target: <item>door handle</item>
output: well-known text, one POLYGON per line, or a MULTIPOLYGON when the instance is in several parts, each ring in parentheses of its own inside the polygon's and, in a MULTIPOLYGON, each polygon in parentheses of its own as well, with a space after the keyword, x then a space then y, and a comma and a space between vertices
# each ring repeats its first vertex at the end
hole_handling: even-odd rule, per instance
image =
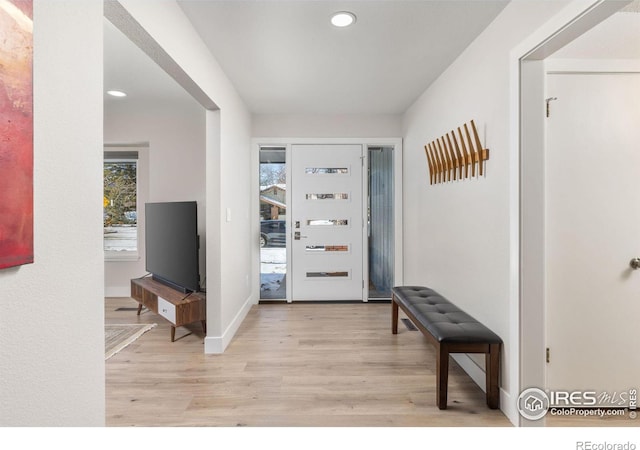
POLYGON ((631 260, 629 264, 632 269, 635 270, 640 269, 640 258, 636 257, 631 260))
POLYGON ((299 239, 303 238, 305 239, 309 237, 305 236, 301 236, 301 233, 297 231, 295 232, 294 233, 294 240, 301 240, 299 239))

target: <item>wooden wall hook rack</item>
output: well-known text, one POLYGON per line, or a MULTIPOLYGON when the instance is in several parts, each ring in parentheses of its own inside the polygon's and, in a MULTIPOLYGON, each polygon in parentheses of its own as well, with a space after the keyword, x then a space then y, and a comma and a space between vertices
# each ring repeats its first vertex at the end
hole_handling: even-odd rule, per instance
POLYGON ((438 138, 424 146, 428 164, 430 184, 435 184, 465 179, 473 177, 486 175, 486 162, 489 158, 489 149, 483 148, 474 121, 470 121, 471 132, 467 123, 457 129, 457 136, 454 130, 438 138))

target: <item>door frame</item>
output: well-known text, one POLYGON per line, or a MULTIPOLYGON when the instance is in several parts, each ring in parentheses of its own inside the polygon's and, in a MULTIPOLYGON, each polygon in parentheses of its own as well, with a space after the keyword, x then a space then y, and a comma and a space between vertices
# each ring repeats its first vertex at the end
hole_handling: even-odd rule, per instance
MULTIPOLYGON (((393 147, 394 181, 394 285, 401 285, 403 281, 403 200, 402 187, 403 143, 401 138, 252 138, 252 190, 251 201, 252 211, 257 215, 252 217, 251 224, 252 236, 259 236, 259 152, 261 147, 272 146, 282 147, 286 149, 287 173, 287 180, 291 179, 291 153, 293 145, 348 145, 352 144, 362 145, 364 157, 364 168, 368 167, 368 148, 378 146, 393 147)), ((256 237, 252 257, 253 265, 252 290, 257 293, 254 297, 257 304, 260 300, 260 253, 259 242, 256 237)), ((368 302, 369 267, 367 233, 363 231, 363 271, 364 285, 362 291, 362 302, 368 302)), ((286 301, 292 304, 292 277, 288 276, 286 280, 286 301)), ((288 231, 286 244, 287 264, 291 262, 291 234, 288 231)), ((368 195, 368 177, 363 175, 363 199, 368 195)), ((289 188, 286 193, 286 204, 291 206, 291 193, 289 188)), ((291 230, 292 215, 287 213, 287 228, 291 230)), ((366 205, 363 200, 362 211, 364 219, 366 205)))
MULTIPOLYGON (((514 372, 518 374, 519 393, 530 387, 546 388, 546 374, 545 351, 546 347, 545 288, 545 182, 544 159, 545 137, 544 105, 546 78, 545 58, 550 55, 624 7, 631 0, 575 0, 555 16, 528 39, 512 51, 510 59, 510 72, 512 123, 511 148, 517 149, 511 162, 511 192, 512 220, 511 235, 512 260, 518 269, 512 270, 511 295, 519 300, 511 315, 511 323, 516 325, 511 327, 513 342, 518 342, 517 357, 510 363, 514 372)), ((545 420, 533 421, 522 418, 516 410, 515 399, 504 410, 510 418, 521 426, 545 426, 545 420)))

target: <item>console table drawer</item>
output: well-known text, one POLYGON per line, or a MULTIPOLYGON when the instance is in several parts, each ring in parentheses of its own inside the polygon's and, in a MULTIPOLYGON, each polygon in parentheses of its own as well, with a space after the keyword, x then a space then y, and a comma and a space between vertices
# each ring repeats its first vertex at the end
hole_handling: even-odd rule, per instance
POLYGON ((173 324, 176 324, 176 306, 168 301, 161 297, 158 297, 157 302, 158 313, 169 321, 173 324))

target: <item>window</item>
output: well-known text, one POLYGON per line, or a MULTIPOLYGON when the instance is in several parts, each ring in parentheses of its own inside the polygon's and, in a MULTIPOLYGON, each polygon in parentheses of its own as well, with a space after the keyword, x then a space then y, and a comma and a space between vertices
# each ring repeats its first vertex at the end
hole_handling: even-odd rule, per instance
POLYGON ((286 149, 282 147, 261 146, 259 150, 259 190, 260 214, 260 300, 286 300, 287 244, 287 232, 286 228, 287 202, 286 149))
POLYGON ((309 278, 350 278, 350 274, 349 271, 328 271, 326 272, 306 272, 306 277, 309 278))
POLYGON ((347 193, 330 193, 326 194, 306 194, 306 199, 309 200, 348 200, 349 198, 349 194, 347 193))
POLYGON ((110 150, 104 152, 104 159, 103 178, 104 182, 103 207, 103 227, 105 259, 110 260, 138 260, 138 152, 130 150, 110 150))
POLYGON ((349 168, 321 168, 313 167, 311 168, 306 168, 304 172, 308 175, 326 175, 345 174, 349 174, 349 168))
POLYGON ((310 219, 306 221, 308 226, 348 226, 348 219, 310 219))
POLYGON ((312 253, 317 253, 338 252, 349 252, 349 245, 312 245, 305 247, 305 252, 312 253))

